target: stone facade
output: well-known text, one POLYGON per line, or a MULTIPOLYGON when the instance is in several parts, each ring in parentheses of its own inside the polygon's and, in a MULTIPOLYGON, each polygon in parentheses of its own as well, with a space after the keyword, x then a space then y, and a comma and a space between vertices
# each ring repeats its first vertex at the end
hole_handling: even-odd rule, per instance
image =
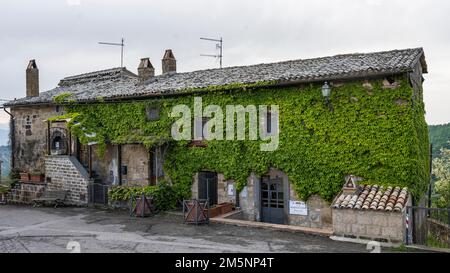
POLYGON ((51 190, 68 190, 67 201, 73 204, 80 205, 87 204, 88 200, 88 187, 90 180, 86 171, 77 160, 77 159, 71 156, 47 156, 45 159, 45 168, 47 188, 51 190))
MULTIPOLYGON (((306 202, 307 210, 307 215, 297 215, 289 214, 288 219, 288 224, 293 225, 308 227, 317 228, 328 228, 332 226, 332 216, 331 209, 328 202, 316 195, 309 198, 306 202)), ((295 201, 302 201, 297 196, 297 195, 291 187, 290 194, 290 200, 295 201)))
POLYGON ((14 164, 13 168, 20 170, 22 172, 39 172, 44 173, 44 157, 47 153, 47 142, 48 128, 45 120, 51 117, 60 115, 64 113, 62 107, 50 106, 35 106, 31 107, 15 107, 11 109, 11 113, 14 117, 14 146, 12 149, 14 160, 14 164))
MULTIPOLYGON (((150 184, 149 171, 149 151, 142 144, 128 144, 124 145, 121 145, 121 166, 127 170, 122 170, 122 185, 135 186, 146 186, 150 184)), ((92 169, 104 183, 111 185, 119 185, 119 174, 118 145, 106 145, 106 148, 103 154, 99 154, 97 145, 94 145, 92 154, 92 169)))
MULTIPOLYGON (((223 174, 217 174, 218 186, 218 203, 230 202, 236 205, 239 209, 240 213, 233 218, 254 221, 261 221, 260 177, 253 174, 248 177, 246 186, 237 194, 235 181, 231 180, 226 180, 223 174), (231 185, 234 190, 232 195, 227 191, 231 185)), ((313 196, 307 200, 307 215, 299 215, 291 214, 289 210, 289 201, 301 201, 290 184, 287 176, 282 172, 272 168, 267 175, 271 178, 281 178, 283 181, 284 192, 290 192, 285 198, 285 210, 284 212, 285 224, 308 227, 325 228, 331 227, 332 223, 331 209, 329 203, 318 196, 313 196)), ((192 198, 198 198, 198 173, 193 175, 193 182, 191 188, 192 198)))
POLYGON ((28 204, 32 204, 34 199, 41 197, 45 189, 46 184, 42 183, 24 182, 19 182, 11 191, 10 195, 10 199, 7 201, 11 203, 28 204))
POLYGON ((396 243, 404 241, 406 235, 405 232, 405 212, 392 212, 368 210, 342 209, 333 209, 332 213, 333 223, 333 230, 335 235, 354 238, 376 240, 396 243))

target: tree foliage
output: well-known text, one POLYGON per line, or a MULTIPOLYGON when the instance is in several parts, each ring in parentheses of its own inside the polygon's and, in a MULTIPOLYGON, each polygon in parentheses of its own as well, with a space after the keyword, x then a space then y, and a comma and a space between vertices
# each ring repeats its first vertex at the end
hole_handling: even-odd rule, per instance
POLYGON ((435 192, 438 196, 435 202, 437 207, 446 208, 450 208, 450 149, 442 148, 441 151, 441 157, 433 159, 433 168, 432 173, 435 178, 435 192))

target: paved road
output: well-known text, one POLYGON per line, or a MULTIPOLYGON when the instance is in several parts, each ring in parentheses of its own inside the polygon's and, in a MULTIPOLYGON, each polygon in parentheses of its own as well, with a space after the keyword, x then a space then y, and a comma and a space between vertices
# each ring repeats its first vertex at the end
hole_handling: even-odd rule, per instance
POLYGON ((182 216, 170 214, 161 214, 147 218, 130 218, 125 211, 112 211, 89 208, 36 208, 8 205, 0 207, 0 252, 70 252, 71 247, 77 248, 79 243, 80 252, 229 252, 368 252, 364 245, 334 241, 326 237, 254 228, 239 227, 220 224, 211 224, 207 226, 195 226, 182 224, 182 216))

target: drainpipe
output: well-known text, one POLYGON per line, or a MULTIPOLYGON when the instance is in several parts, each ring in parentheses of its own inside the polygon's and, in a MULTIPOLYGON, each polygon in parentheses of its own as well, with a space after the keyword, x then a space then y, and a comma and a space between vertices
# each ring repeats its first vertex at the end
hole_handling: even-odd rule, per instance
POLYGON ((2 107, 5 113, 6 112, 10 117, 10 136, 11 162, 10 164, 11 170, 14 170, 15 166, 14 154, 15 140, 15 117, 4 107, 2 107))

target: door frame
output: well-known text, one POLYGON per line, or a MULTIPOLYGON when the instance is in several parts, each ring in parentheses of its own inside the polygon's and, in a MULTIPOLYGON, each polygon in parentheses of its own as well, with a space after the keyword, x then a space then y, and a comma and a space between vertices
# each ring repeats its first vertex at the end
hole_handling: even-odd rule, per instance
POLYGON ((213 174, 215 178, 215 192, 213 195, 214 198, 212 200, 210 197, 210 190, 209 185, 210 184, 206 183, 206 188, 207 198, 209 198, 209 202, 210 206, 217 204, 218 204, 219 200, 218 191, 218 173, 213 171, 199 171, 197 177, 197 187, 198 193, 197 195, 198 199, 202 199, 200 198, 201 190, 200 192, 202 180, 203 179, 201 174, 204 173, 213 174))
POLYGON ((269 177, 272 179, 278 178, 282 180, 283 185, 284 199, 284 207, 283 214, 284 224, 289 224, 289 211, 290 189, 290 183, 288 178, 286 174, 279 170, 273 169, 266 174, 262 176, 253 178, 256 183, 254 183, 254 190, 255 192, 254 199, 255 210, 259 214, 255 216, 257 221, 262 222, 262 201, 261 194, 262 196, 261 186, 263 177, 269 177))

